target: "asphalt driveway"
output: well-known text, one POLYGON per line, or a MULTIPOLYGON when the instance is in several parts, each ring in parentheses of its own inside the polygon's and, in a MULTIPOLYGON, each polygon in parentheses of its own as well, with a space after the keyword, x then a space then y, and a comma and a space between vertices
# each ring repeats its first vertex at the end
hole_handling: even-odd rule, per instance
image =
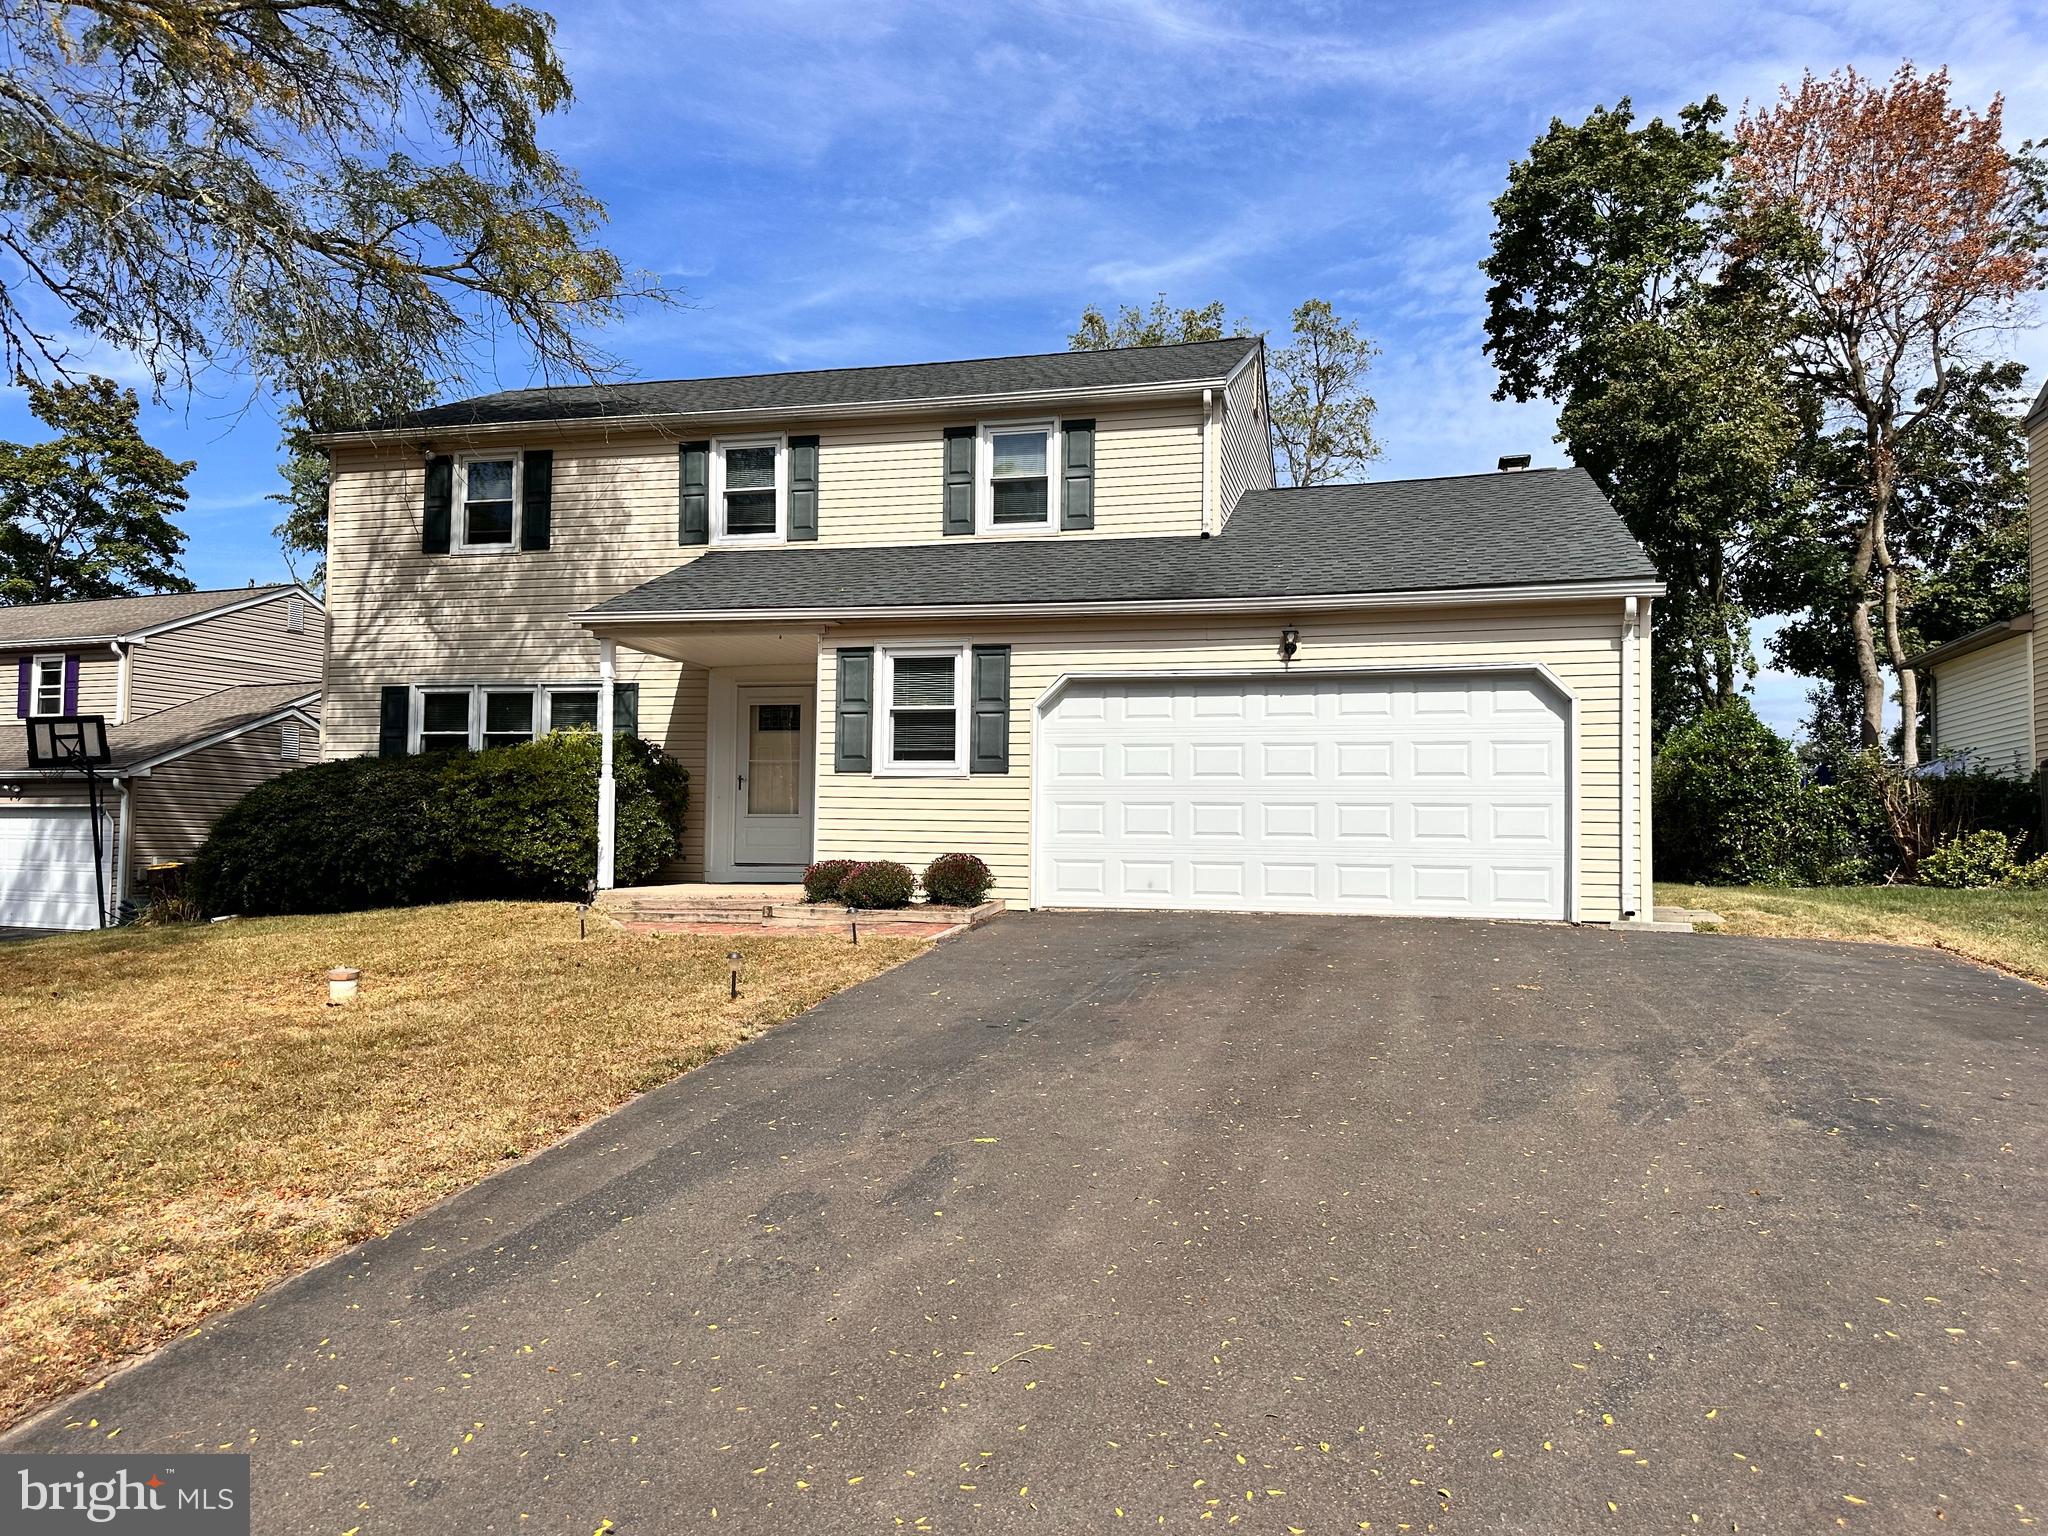
POLYGON ((2048 1309, 2045 1305, 2048 993, 1932 953, 1878 947, 1415 921, 1030 914, 964 936, 641 1100, 586 1134, 273 1294, 16 1436, 7 1448, 251 1450, 258 1531, 887 1531, 1193 1529, 1203 1520, 1253 1531, 1643 1531, 2006 1530, 2048 1498, 2048 1309))

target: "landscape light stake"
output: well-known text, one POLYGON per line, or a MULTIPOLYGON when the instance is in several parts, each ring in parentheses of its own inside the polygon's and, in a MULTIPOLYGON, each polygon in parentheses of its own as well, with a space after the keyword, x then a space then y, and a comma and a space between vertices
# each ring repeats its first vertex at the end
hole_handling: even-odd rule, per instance
POLYGON ((730 987, 729 998, 736 1001, 738 994, 738 988, 742 965, 742 957, 740 952, 736 950, 728 953, 730 976, 730 987))
POLYGON ((857 947, 859 942, 858 935, 858 925, 857 918, 850 918, 850 925, 853 945, 857 947))

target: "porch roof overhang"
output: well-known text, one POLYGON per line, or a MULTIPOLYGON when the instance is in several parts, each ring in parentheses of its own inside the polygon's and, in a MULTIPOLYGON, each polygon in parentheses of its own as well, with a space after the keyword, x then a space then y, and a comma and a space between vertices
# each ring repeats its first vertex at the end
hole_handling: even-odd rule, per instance
POLYGON ((1248 492, 1221 535, 1120 538, 1057 536, 946 539, 902 545, 712 548, 667 573, 573 616, 588 627, 646 650, 658 639, 711 625, 800 626, 867 620, 1268 612, 1655 597, 1664 591, 1653 566, 1588 475, 1573 470, 1248 492))
POLYGON ((597 637, 636 651, 706 668, 762 665, 813 666, 824 626, 791 622, 751 622, 736 614, 730 622, 713 625, 674 625, 658 623, 609 623, 582 616, 585 626, 597 637))

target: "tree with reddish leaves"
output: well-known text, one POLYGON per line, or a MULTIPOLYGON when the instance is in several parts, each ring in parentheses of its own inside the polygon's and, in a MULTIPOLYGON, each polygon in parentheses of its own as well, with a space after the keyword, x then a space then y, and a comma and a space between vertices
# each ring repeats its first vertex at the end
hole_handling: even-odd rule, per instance
MULTIPOLYGON (((1901 630, 1902 577, 1889 524, 1899 493, 1902 439, 1942 412, 1948 397, 1986 357, 1984 340, 2023 321, 2027 296, 2048 280, 2048 179, 2030 145, 2009 153, 2002 141, 2002 97, 1981 113, 1952 103, 1945 69, 1923 75, 1907 62, 1884 84, 1846 69, 1781 90, 1776 104, 1744 113, 1734 171, 1746 216, 1735 247, 1772 255, 1801 316, 1792 345, 1792 366, 1859 438, 1864 498, 1841 553, 1847 566, 1852 636, 1862 696, 1861 740, 1872 748, 1881 742, 1884 692, 1871 610, 1880 606, 1888 659, 1897 676, 1905 721, 1917 719, 1917 686, 1901 630)), ((1902 762, 1918 763, 1916 731, 1903 733, 1902 762)))

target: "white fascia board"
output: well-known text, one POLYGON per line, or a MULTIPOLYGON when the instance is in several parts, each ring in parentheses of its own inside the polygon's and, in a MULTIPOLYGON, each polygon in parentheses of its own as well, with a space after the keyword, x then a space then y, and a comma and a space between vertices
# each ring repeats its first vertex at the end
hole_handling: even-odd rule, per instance
POLYGON ((692 610, 623 614, 586 610, 568 616, 588 628, 686 624, 770 622, 805 623, 813 622, 1211 615, 1221 613, 1316 612, 1336 610, 1518 604, 1662 596, 1665 589, 1661 581, 1623 581, 1550 584, 1508 588, 1451 588, 1385 593, 1097 602, 913 605, 824 608, 692 610))
POLYGON ((928 413, 941 414, 1098 400, 1138 401, 1199 396, 1202 389, 1222 386, 1223 378, 1207 378, 1160 384, 1079 387, 1060 389, 777 407, 755 407, 681 413, 657 412, 581 417, 559 417, 510 422, 357 430, 312 435, 311 441, 329 447, 399 445, 440 438, 464 441, 581 431, 602 433, 652 429, 682 433, 699 425, 714 426, 724 422, 828 421, 835 418, 928 413))
POLYGON ((119 638, 140 644, 155 636, 234 613, 269 602, 287 599, 295 595, 324 615, 324 604, 300 583, 265 588, 255 593, 241 595, 233 601, 131 632, 119 638))

